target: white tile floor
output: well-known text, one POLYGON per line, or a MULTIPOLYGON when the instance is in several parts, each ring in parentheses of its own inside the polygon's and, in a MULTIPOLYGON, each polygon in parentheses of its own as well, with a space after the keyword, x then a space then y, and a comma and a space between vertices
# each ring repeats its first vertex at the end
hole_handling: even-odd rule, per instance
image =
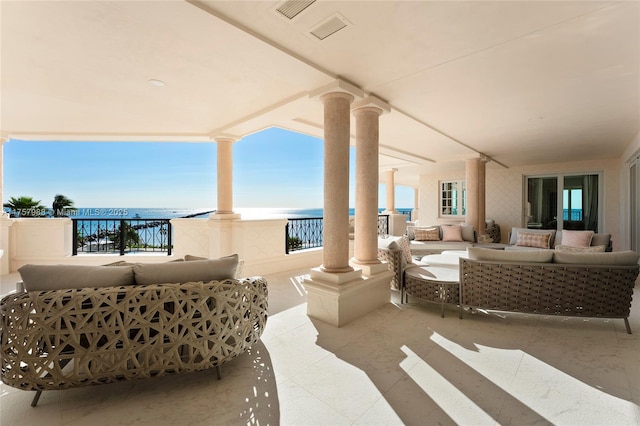
MULTIPOLYGON (((219 382, 212 371, 60 391, 44 392, 36 409, 29 406, 33 394, 0 385, 0 425, 22 425, 279 425, 424 425, 447 424, 476 425, 519 425, 542 424, 573 425, 640 425, 640 304, 636 302, 630 319, 633 335, 626 334, 623 320, 574 319, 527 315, 468 314, 461 321, 452 307, 442 319, 438 305, 422 303, 397 304, 398 294, 393 293, 393 303, 340 329, 307 318, 305 295, 299 280, 303 271, 268 276, 271 314, 262 341, 245 354, 223 366, 223 378, 219 382)), ((3 276, 0 289, 3 295, 12 289, 17 275, 3 276)), ((638 302, 640 290, 636 285, 635 295, 638 302)))

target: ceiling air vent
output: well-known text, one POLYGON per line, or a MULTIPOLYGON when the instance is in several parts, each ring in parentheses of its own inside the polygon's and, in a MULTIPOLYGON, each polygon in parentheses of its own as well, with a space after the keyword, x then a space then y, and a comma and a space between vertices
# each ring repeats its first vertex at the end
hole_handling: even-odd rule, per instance
POLYGON ((285 17, 291 20, 292 19, 303 11, 308 7, 313 4, 316 0, 290 0, 281 4, 276 10, 278 12, 285 17))
POLYGON ((348 26, 348 22, 345 18, 338 14, 336 14, 326 19, 310 31, 311 34, 320 40, 324 40, 331 35, 348 26))

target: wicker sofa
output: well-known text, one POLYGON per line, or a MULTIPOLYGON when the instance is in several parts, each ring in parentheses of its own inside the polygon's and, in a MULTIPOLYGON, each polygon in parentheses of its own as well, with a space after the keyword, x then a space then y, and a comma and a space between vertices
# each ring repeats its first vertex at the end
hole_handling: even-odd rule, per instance
POLYGON ((2 381, 7 385, 21 389, 38 391, 31 405, 36 406, 41 391, 99 384, 207 369, 215 367, 220 378, 220 365, 238 356, 259 340, 267 321, 267 281, 260 277, 235 279, 237 256, 221 259, 159 264, 104 266, 27 265, 20 270, 26 291, 7 295, 0 302, 0 354, 2 381), (33 279, 46 274, 55 282, 34 288, 33 279), (59 285, 69 278, 77 278, 75 282, 58 289, 45 288, 53 284, 59 285))
POLYGON ((463 250, 474 245, 477 241, 477 234, 472 225, 460 224, 458 225, 448 225, 418 226, 407 226, 407 233, 411 252, 415 257, 438 253, 448 250, 463 250), (431 240, 425 240, 417 238, 416 231, 433 229, 437 229, 437 237, 431 240), (454 229, 459 228, 459 235, 453 238, 446 238, 445 229, 454 229))
POLYGON ((632 334, 628 320, 635 283, 639 273, 638 254, 632 251, 605 253, 580 253, 558 252, 554 250, 522 251, 505 251, 476 248, 468 249, 468 258, 460 258, 460 314, 462 318, 463 308, 479 308, 492 311, 503 311, 549 315, 610 318, 619 318, 624 320, 627 332, 632 334))

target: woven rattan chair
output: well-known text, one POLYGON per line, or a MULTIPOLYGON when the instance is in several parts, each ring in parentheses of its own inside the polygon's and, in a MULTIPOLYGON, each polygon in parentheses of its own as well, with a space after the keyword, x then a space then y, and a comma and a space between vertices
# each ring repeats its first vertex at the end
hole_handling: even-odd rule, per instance
POLYGON ((27 292, 7 295, 0 302, 0 350, 2 382, 15 388, 38 391, 31 405, 36 406, 41 391, 109 383, 141 378, 201 370, 216 367, 219 378, 221 365, 241 354, 260 339, 267 321, 267 281, 260 277, 179 284, 162 284, 27 292))

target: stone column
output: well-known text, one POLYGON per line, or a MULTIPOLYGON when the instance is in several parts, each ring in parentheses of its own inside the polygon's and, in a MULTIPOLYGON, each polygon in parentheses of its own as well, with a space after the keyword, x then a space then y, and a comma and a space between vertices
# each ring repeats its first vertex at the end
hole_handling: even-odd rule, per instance
MULTIPOLYGON (((10 260, 12 253, 10 253, 10 244, 9 227, 15 222, 2 210, 0 213, 0 274, 8 274, 10 272, 10 260)), ((5 139, 0 137, 0 200, 4 201, 3 178, 3 170, 4 166, 3 159, 3 145, 8 141, 5 139)))
MULTIPOLYGON (((4 204, 3 171, 4 167, 3 158, 3 150, 4 144, 9 141, 5 138, 0 138, 0 202, 1 200, 4 204)), ((9 217, 7 216, 9 215, 5 214, 3 209, 1 210, 0 211, 0 217, 5 216, 9 217)))
POLYGON ((397 169, 394 168, 385 172, 386 180, 385 178, 386 184, 386 208, 385 213, 396 214, 395 205, 395 183, 394 176, 397 169))
POLYGON ((232 180, 233 174, 232 147, 236 139, 224 137, 217 137, 215 140, 217 144, 217 208, 216 215, 233 214, 233 184, 232 180))
MULTIPOLYGON (((364 91, 341 80, 337 80, 313 92, 310 97, 320 99, 324 105, 325 158, 324 179, 324 233, 323 266, 312 268, 304 283, 307 294, 307 315, 338 327, 348 323, 390 302, 390 285, 393 274, 384 263, 349 266, 349 176, 350 106, 355 97, 360 99, 356 107, 365 107, 369 103, 379 104, 383 102, 369 99, 364 100, 364 91)), ((375 131, 368 129, 357 132, 368 142, 364 150, 371 154, 373 135, 377 133, 377 127, 375 131)), ((356 193, 369 197, 368 191, 359 187, 363 182, 359 177, 356 183, 356 193)), ((360 213, 371 214, 368 208, 361 209, 358 204, 356 208, 356 223, 360 213)), ((367 175, 363 178, 368 184, 371 180, 373 175, 367 175)), ((372 233, 377 240, 377 224, 372 233)), ((374 172, 378 169, 369 164, 369 168, 374 172)), ((376 178, 374 194, 378 192, 376 178)), ((370 260, 370 254, 365 254, 365 260, 370 260)))
POLYGON ((419 217, 420 206, 419 201, 419 188, 414 188, 414 208, 411 215, 411 221, 418 221, 419 217))
POLYGON ((324 203, 323 264, 321 268, 324 272, 335 273, 348 272, 354 270, 349 264, 349 160, 350 126, 350 106, 354 98, 351 94, 340 92, 325 93, 320 98, 324 106, 324 142, 325 146, 324 171, 324 203))
POLYGON ((356 121, 356 164, 355 249, 353 263, 360 265, 369 265, 381 263, 377 256, 378 199, 378 186, 379 182, 378 175, 379 153, 379 117, 383 111, 379 108, 366 106, 354 109, 354 114, 356 121))
POLYGON ((473 225, 479 235, 485 235, 485 160, 481 158, 472 158, 466 160, 465 165, 466 187, 466 223, 473 225))
POLYGON ((486 161, 481 158, 478 167, 478 213, 477 217, 478 223, 478 235, 486 235, 486 194, 485 190, 486 186, 486 161))

